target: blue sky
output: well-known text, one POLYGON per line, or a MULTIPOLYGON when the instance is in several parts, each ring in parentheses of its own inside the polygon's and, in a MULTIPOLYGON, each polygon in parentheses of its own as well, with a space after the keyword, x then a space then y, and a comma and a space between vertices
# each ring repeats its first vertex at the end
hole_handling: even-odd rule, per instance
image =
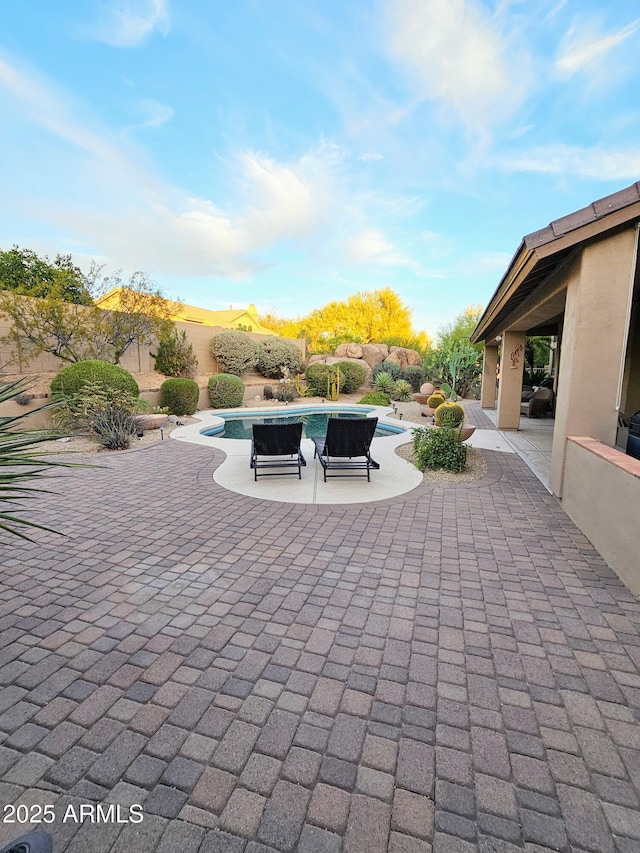
POLYGON ((254 304, 291 317, 356 291, 391 285, 414 310, 414 325, 432 334, 470 303, 487 303, 523 234, 640 179, 640 6, 637 0, 437 0, 215 0, 30 0, 4 4, 0 44, 0 248, 16 244, 46 254, 71 253, 84 268, 92 257, 113 269, 148 271, 168 295, 209 308, 254 304))

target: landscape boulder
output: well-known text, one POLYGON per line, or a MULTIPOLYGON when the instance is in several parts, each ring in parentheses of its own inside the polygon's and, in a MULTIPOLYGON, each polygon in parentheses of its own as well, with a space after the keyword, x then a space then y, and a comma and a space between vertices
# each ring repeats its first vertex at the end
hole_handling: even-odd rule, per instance
POLYGON ((386 344, 371 343, 361 345, 362 353, 362 359, 369 365, 372 370, 378 364, 385 360, 388 356, 389 352, 389 348, 386 344))
POLYGON ((402 370, 405 370, 407 366, 422 366, 422 359, 420 355, 417 351, 411 349, 394 346, 392 346, 386 359, 388 361, 398 364, 402 370))
POLYGON ((339 345, 336 349, 334 355, 346 359, 363 359, 363 348, 360 344, 354 343, 345 343, 339 345))

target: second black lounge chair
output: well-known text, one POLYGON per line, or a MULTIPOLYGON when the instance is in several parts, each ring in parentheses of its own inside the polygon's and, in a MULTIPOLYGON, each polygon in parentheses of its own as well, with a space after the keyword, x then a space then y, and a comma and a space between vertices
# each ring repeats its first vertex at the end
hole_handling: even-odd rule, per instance
POLYGON ((253 435, 250 466, 254 471, 254 480, 258 478, 258 470, 265 468, 292 468, 296 470, 283 470, 261 473, 260 476, 267 476, 295 474, 301 479, 301 466, 306 466, 306 461, 300 449, 303 423, 301 422, 278 424, 254 424, 253 429, 253 435), (284 459, 276 457, 289 457, 284 459))
POLYGON ((371 458, 370 447, 378 421, 378 418, 364 418, 360 419, 344 418, 330 418, 327 427, 327 432, 325 438, 313 438, 315 446, 314 457, 317 455, 324 470, 324 481, 326 482, 329 470, 359 470, 366 471, 367 480, 370 481, 370 469, 379 469, 380 465, 371 458))

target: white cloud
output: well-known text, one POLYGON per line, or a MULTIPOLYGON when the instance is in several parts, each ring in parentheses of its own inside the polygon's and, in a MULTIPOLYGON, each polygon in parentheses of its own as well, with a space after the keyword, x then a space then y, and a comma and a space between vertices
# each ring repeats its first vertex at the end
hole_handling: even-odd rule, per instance
MULTIPOLYGON (((26 117, 27 135, 32 126, 47 131, 45 155, 30 162, 30 184, 17 177, 12 196, 13 208, 32 220, 55 228, 67 244, 73 240, 81 252, 110 256, 119 267, 185 275, 221 275, 238 278, 265 264, 256 255, 286 238, 302 244, 316 240, 325 222, 334 220, 329 208, 337 203, 330 187, 345 155, 339 147, 325 144, 290 162, 279 162, 259 152, 241 152, 225 163, 227 175, 237 192, 227 211, 210 199, 190 196, 182 189, 155 175, 143 153, 126 139, 101 125, 95 116, 45 80, 0 59, 0 91, 5 93, 4 114, 16 116, 12 132, 18 133, 26 117), (59 195, 56 175, 69 174, 63 197, 59 195)), ((148 111, 154 126, 168 118, 170 109, 152 101, 148 111)))
POLYGON ((409 268, 418 274, 424 274, 421 265, 403 253, 377 229, 369 228, 362 231, 354 238, 345 243, 346 256, 353 262, 361 264, 370 264, 382 266, 397 266, 409 268))
POLYGON ((347 251, 351 259, 358 263, 393 263, 394 251, 394 245, 388 241, 381 232, 375 229, 367 229, 354 239, 347 246, 347 251))
POLYGON ((558 144, 545 147, 541 147, 517 154, 503 156, 491 165, 517 172, 532 172, 563 175, 569 174, 601 180, 637 179, 640 169, 640 146, 615 149, 607 149, 600 147, 590 148, 558 144))
POLYGON ((172 107, 168 105, 160 103, 154 99, 143 99, 139 101, 139 107, 143 116, 143 120, 139 126, 148 127, 158 127, 166 123, 172 119, 175 113, 172 107))
POLYGON ((596 32, 593 26, 572 27, 567 33, 558 49, 555 64, 556 71, 562 78, 568 78, 592 63, 602 58, 613 49, 636 33, 640 28, 640 17, 619 30, 604 34, 596 32))
POLYGON ((368 152, 360 155, 358 159, 366 163, 374 162, 379 161, 384 159, 383 155, 378 152, 368 152))
POLYGON ((406 67, 420 98, 438 101, 451 108, 467 126, 482 127, 492 118, 507 116, 522 100, 528 84, 527 55, 522 51, 514 62, 510 60, 510 38, 502 32, 497 18, 492 18, 484 5, 476 0, 388 0, 389 49, 392 56, 406 67))
POLYGON ((134 47, 143 43, 154 31, 158 31, 161 35, 166 36, 170 29, 170 20, 167 0, 113 0, 100 5, 98 21, 94 24, 81 27, 80 31, 85 37, 105 43, 115 47, 134 47))

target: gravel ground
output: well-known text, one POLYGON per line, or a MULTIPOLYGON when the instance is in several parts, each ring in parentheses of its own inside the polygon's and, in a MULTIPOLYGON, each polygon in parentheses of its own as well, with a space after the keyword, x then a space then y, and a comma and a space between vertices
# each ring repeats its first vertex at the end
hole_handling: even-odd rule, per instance
MULTIPOLYGON (((89 436, 71 436, 68 440, 62 439, 44 442, 34 448, 37 452, 58 453, 65 454, 69 453, 80 454, 127 453, 158 442, 163 440, 160 429, 146 431, 141 439, 134 436, 128 451, 110 451, 89 436)), ((172 431, 176 428, 176 424, 169 422, 163 429, 165 441, 172 431)), ((184 416, 181 420, 183 424, 195 423, 196 419, 184 416)))
MULTIPOLYGON (((467 465, 466 470, 458 474, 443 470, 428 470, 424 472, 424 481, 445 485, 472 482, 483 478, 487 472, 486 463, 478 449, 467 446, 467 465)), ((422 417, 420 405, 413 401, 405 403, 396 403, 398 414, 389 416, 398 419, 402 413, 402 419, 418 423, 423 422, 426 426, 430 420, 422 417)), ((396 449, 396 454, 410 462, 414 463, 412 444, 404 444, 396 449)))

